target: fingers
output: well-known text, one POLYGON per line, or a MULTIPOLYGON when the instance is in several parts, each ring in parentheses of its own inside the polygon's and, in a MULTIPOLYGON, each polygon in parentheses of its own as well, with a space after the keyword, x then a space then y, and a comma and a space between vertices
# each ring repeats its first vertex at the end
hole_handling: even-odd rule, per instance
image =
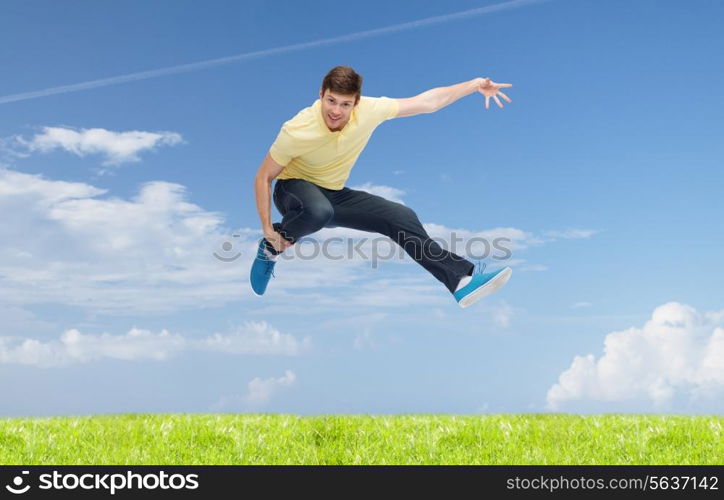
POLYGON ((510 99, 507 95, 500 91, 495 92, 497 93, 490 93, 491 95, 484 94, 485 96, 485 106, 488 110, 491 96, 495 101, 499 108, 503 108, 504 106, 498 97, 499 94, 503 99, 509 103, 512 103, 512 99, 510 99))
POLYGON ((513 86, 513 84, 509 83, 498 83, 493 81, 488 78, 486 78, 482 86, 485 87, 493 87, 497 89, 502 88, 509 88, 513 86))
POLYGON ((498 94, 504 99, 508 102, 511 103, 512 101, 507 95, 500 91, 498 91, 498 94))

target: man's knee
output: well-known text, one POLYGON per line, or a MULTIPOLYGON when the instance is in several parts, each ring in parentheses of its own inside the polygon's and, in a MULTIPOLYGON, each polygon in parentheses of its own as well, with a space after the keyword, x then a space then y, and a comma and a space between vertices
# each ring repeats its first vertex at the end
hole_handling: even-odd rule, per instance
POLYGON ((320 228, 326 225, 330 221, 334 214, 333 207, 328 203, 313 203, 315 204, 310 204, 304 207, 303 214, 308 223, 320 228))
POLYGON ((422 225, 415 211, 409 207, 399 204, 392 213, 388 220, 389 232, 393 233, 404 232, 409 232, 418 233, 422 231, 422 225))
POLYGON ((417 221, 418 217, 415 211, 409 207, 404 205, 400 205, 400 206, 397 210, 397 216, 399 220, 406 221, 411 221, 409 220, 417 221))

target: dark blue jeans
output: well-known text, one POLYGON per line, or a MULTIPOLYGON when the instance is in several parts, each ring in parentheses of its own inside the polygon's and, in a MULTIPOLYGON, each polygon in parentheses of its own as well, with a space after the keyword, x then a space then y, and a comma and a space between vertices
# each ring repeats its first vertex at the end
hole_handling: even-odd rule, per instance
MULTIPOLYGON (((366 192, 347 188, 336 190, 327 189, 302 179, 277 179, 273 192, 273 202, 283 217, 281 223, 273 223, 275 230, 292 243, 325 227, 344 227, 382 234, 389 237, 399 245, 416 261, 453 292, 462 277, 472 274, 474 267, 472 262, 444 249, 427 234, 415 212, 406 206, 366 192)), ((267 247, 275 254, 279 253, 267 241, 267 247)))

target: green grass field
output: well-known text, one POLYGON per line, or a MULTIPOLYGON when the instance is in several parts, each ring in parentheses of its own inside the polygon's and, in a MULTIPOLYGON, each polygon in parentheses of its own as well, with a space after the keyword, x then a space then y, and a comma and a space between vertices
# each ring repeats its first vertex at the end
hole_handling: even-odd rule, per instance
POLYGON ((181 464, 720 464, 724 464, 724 416, 649 416, 627 415, 581 416, 558 414, 531 414, 464 416, 431 415, 371 416, 330 416, 304 417, 285 415, 214 414, 131 414, 104 416, 0 419, 0 464, 146 464, 158 465, 181 464))

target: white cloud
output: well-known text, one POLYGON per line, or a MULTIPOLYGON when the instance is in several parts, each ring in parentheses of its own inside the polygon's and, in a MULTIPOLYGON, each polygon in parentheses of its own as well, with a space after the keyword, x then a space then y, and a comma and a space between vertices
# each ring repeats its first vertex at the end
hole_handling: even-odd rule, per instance
POLYGON ((263 321, 258 322, 249 322, 232 334, 226 335, 215 333, 210 337, 199 342, 198 345, 208 350, 224 352, 232 354, 262 354, 295 355, 309 347, 310 343, 309 338, 301 342, 290 335, 283 334, 263 321))
POLYGON ((601 230, 589 229, 569 229, 562 231, 548 231, 543 233, 543 236, 552 240, 563 239, 587 239, 600 231, 601 230))
MULTIPOLYGON (((207 299, 207 303, 223 303, 238 295, 238 287, 243 275, 239 265, 223 263, 212 256, 219 242, 228 238, 220 215, 188 202, 185 187, 165 182, 150 182, 143 185, 138 195, 129 200, 109 197, 99 198, 105 191, 85 183, 47 180, 40 176, 0 168, 0 211, 13 214, 0 225, 0 275, 3 279, 0 289, 0 300, 9 304, 54 303, 93 308, 99 311, 165 311, 191 306, 207 299)), ((240 246, 253 244, 242 230, 240 246)))
POLYGON ((159 333, 154 333, 148 330, 133 328, 123 335, 101 334, 84 334, 76 329, 68 329, 61 335, 59 340, 43 341, 13 337, 0 337, 0 363, 31 365, 41 367, 56 367, 107 359, 132 360, 166 360, 183 351, 210 351, 241 355, 279 355, 296 356, 310 348, 310 342, 308 338, 301 341, 290 335, 281 333, 266 322, 246 322, 231 334, 215 333, 209 337, 196 340, 179 334, 173 334, 164 329, 159 333))
POLYGON ((54 180, 48 180, 39 175, 31 175, 0 167, 0 200, 3 204, 3 208, 9 208, 9 203, 16 199, 23 201, 30 205, 39 205, 44 208, 51 206, 56 203, 72 199, 89 198, 104 194, 108 191, 80 182, 70 182, 54 180))
POLYGON ((111 335, 106 333, 99 335, 84 335, 76 329, 66 330, 58 340, 44 342, 34 339, 21 340, 16 338, 0 337, 0 362, 29 365, 44 367, 62 366, 105 358, 128 360, 141 359, 164 360, 184 348, 186 343, 182 336, 171 334, 165 330, 155 334, 149 331, 133 328, 124 335, 111 335))
POLYGON ((63 150, 81 157, 91 154, 99 154, 106 158, 102 165, 111 166, 140 161, 139 154, 148 150, 152 150, 164 145, 172 146, 184 142, 179 133, 163 131, 159 132, 134 131, 116 132, 100 128, 82 129, 78 131, 70 128, 45 126, 41 134, 36 134, 29 140, 18 137, 14 138, 16 143, 30 153, 38 152, 45 153, 59 149, 63 150))
POLYGON ((227 412, 231 411, 235 412, 249 410, 256 410, 270 401, 272 397, 280 391, 293 386, 296 382, 297 378, 295 373, 290 370, 285 370, 283 377, 263 379, 256 377, 247 384, 247 394, 222 395, 208 408, 214 412, 227 412))
POLYGON ((473 231, 462 228, 451 228, 435 223, 425 223, 424 227, 430 236, 440 242, 443 247, 459 255, 477 259, 490 259, 500 261, 509 259, 514 251, 523 249, 540 244, 539 239, 531 233, 513 227, 499 227, 481 231, 473 231))
POLYGON ((296 380, 296 376, 294 372, 286 370, 284 376, 277 378, 262 379, 257 377, 248 383, 248 393, 246 397, 247 403, 252 406, 260 406, 267 403, 271 398, 275 394, 282 389, 292 386, 296 380))
POLYGON ((575 302, 571 307, 576 309, 581 308, 587 308, 592 306, 592 303, 588 302, 575 302))
POLYGON ((404 204, 402 197, 405 193, 405 191, 389 186, 379 185, 374 185, 368 182, 361 185, 355 186, 350 186, 350 189, 365 191, 378 196, 388 199, 388 200, 404 204))
POLYGON ((646 403, 658 410, 670 408, 674 401, 680 401, 694 409, 723 409, 724 393, 724 311, 703 314, 689 306, 674 302, 669 302, 655 309, 650 320, 642 327, 608 333, 604 341, 604 354, 597 360, 594 355, 575 356, 570 368, 561 374, 557 383, 550 388, 547 395, 548 408, 555 410, 591 402, 615 402, 646 403))

